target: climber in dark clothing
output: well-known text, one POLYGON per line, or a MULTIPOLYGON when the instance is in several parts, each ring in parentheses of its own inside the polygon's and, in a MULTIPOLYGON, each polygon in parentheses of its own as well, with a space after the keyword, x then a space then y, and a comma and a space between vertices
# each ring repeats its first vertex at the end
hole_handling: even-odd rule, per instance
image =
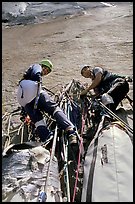
POLYGON ((51 135, 50 130, 47 128, 46 123, 43 117, 43 112, 45 112, 49 114, 55 118, 57 123, 62 129, 66 131, 70 144, 77 144, 78 142, 77 134, 76 134, 74 125, 69 121, 67 117, 55 101, 53 101, 46 91, 42 89, 42 76, 47 75, 52 71, 53 66, 51 61, 47 59, 43 59, 39 64, 34 64, 30 66, 28 70, 24 73, 23 77, 24 78, 20 80, 17 94, 17 98, 19 103, 24 109, 29 116, 32 121, 35 125, 37 133, 41 141, 44 142, 49 139, 51 135))
POLYGON ((86 65, 82 67, 81 71, 81 75, 86 78, 90 78, 92 79, 92 83, 86 89, 81 92, 81 96, 86 95, 88 91, 90 91, 92 88, 97 96, 99 94, 103 96, 101 98, 104 105, 105 105, 113 111, 117 108, 118 104, 123 100, 129 91, 129 85, 127 79, 126 81, 126 77, 115 74, 108 71, 100 67, 96 67, 92 68, 88 65, 86 65))

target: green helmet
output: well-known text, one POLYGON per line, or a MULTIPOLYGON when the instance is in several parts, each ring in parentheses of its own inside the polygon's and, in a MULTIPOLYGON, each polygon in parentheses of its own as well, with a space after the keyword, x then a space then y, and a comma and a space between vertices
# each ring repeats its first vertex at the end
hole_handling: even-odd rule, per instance
POLYGON ((52 71, 53 65, 51 61, 47 59, 42 60, 39 64, 42 65, 47 66, 50 70, 51 71, 52 71))

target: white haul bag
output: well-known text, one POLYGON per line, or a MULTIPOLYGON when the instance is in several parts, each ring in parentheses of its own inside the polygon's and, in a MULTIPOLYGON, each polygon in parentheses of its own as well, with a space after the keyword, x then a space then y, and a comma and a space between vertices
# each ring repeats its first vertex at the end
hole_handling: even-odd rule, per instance
POLYGON ((133 202, 133 145, 130 138, 128 134, 123 127, 116 123, 112 123, 105 128, 101 128, 102 124, 100 124, 97 132, 94 138, 91 142, 88 148, 85 158, 84 165, 84 169, 83 184, 81 202, 133 202))

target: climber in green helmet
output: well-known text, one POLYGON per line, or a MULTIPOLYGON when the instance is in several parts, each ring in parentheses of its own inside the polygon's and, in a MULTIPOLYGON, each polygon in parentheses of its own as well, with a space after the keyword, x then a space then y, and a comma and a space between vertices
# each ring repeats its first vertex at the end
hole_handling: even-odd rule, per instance
POLYGON ((52 71, 53 65, 51 61, 47 59, 42 60, 39 64, 41 65, 42 69, 46 68, 44 69, 49 69, 48 72, 49 73, 52 71))
POLYGON ((48 95, 47 91, 42 89, 42 77, 48 75, 52 70, 53 66, 52 62, 48 59, 43 59, 42 61, 37 64, 33 64, 27 69, 23 75, 23 77, 19 82, 19 84, 17 94, 17 99, 23 110, 28 114, 31 119, 31 121, 35 124, 36 130, 36 132, 39 137, 41 142, 45 142, 49 139, 51 138, 52 134, 48 128, 44 119, 43 113, 45 112, 55 118, 57 123, 67 134, 68 140, 69 138, 69 143, 74 146, 78 145, 78 137, 75 131, 75 127, 67 117, 63 111, 53 99, 48 95))

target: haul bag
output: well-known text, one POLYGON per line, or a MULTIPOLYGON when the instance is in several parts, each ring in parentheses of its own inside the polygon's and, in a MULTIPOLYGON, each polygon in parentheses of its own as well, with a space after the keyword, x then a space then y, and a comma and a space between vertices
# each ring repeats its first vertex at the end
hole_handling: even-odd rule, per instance
POLYGON ((118 123, 111 123, 108 127, 102 128, 102 124, 100 124, 97 132, 94 138, 91 142, 88 148, 85 159, 84 163, 84 167, 83 184, 81 202, 133 202, 133 145, 129 136, 122 126, 118 125, 118 123))

